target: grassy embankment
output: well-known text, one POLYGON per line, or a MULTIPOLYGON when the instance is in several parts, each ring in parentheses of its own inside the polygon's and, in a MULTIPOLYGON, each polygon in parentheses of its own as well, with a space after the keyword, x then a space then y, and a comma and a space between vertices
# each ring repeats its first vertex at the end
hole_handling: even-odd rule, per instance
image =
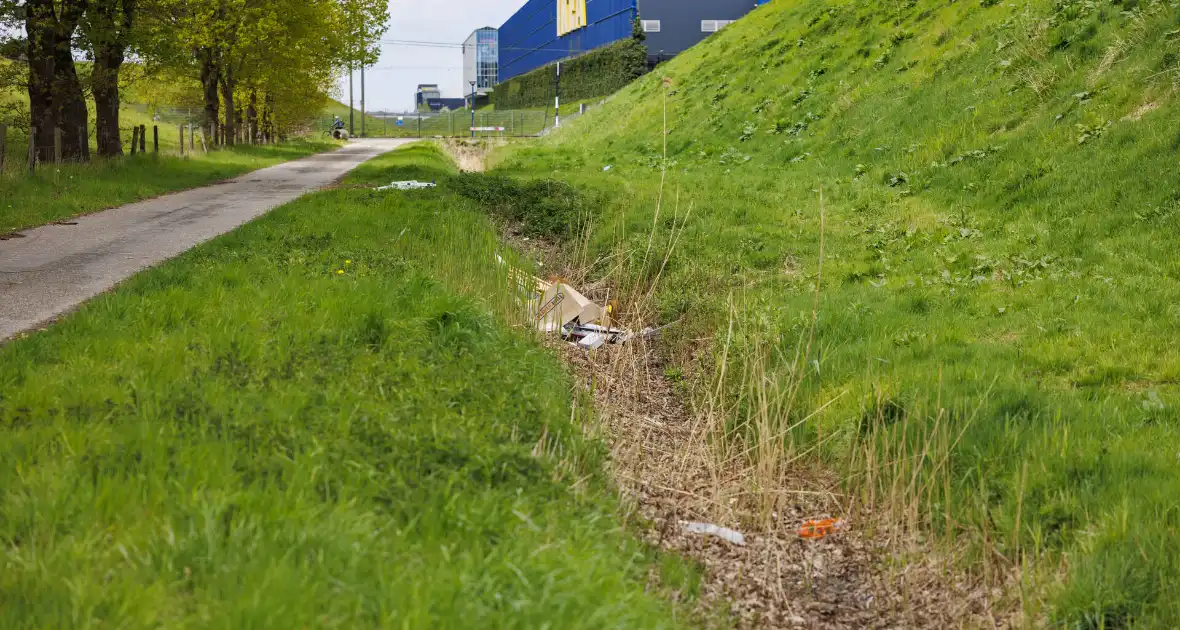
MULTIPOLYGON (((658 290, 660 319, 681 322, 671 345, 682 361, 706 339, 712 350, 692 388, 705 410, 723 414, 730 440, 762 445, 828 403, 822 413, 791 429, 783 447, 797 454, 815 446, 868 505, 969 548, 970 566, 1023 570, 1027 610, 1068 628, 1175 627, 1180 621, 1180 470, 1176 465, 1180 431, 1180 252, 1175 238, 1180 225, 1180 6, 1161 0, 950 3, 918 0, 906 3, 775 2, 757 11, 623 91, 542 146, 521 145, 500 155, 500 172, 560 177, 615 199, 599 216, 593 252, 632 251, 641 260, 654 224, 656 244, 669 241, 676 223, 692 212, 658 290), (821 231, 819 189, 826 209, 825 256, 815 341, 808 343, 821 231), (661 215, 653 221, 664 164, 668 166, 661 215), (666 99, 667 163, 661 137, 666 99), (715 383, 722 363, 729 363, 721 388, 715 383)), ((782 466, 764 465, 771 449, 746 450, 761 509, 776 500, 782 466)))
POLYGON ((696 574, 673 558, 655 559, 620 527, 617 504, 600 473, 605 448, 584 433, 591 414, 558 360, 522 332, 505 325, 515 311, 503 269, 488 262, 500 247, 485 218, 445 188, 405 193, 375 193, 368 185, 409 178, 443 179, 454 167, 435 147, 406 148, 357 168, 340 189, 311 195, 132 279, 41 333, 0 346, 0 602, 0 626, 279 628, 326 627, 677 627, 675 609, 648 589, 649 569, 658 561, 666 584, 691 593, 696 574))

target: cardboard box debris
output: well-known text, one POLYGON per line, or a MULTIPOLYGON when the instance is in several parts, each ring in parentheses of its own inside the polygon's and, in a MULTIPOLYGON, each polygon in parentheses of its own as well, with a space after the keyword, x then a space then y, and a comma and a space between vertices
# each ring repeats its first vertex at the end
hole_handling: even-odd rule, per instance
MULTIPOLYGON (((556 279, 552 283, 528 274, 514 267, 509 268, 509 277, 523 296, 529 296, 527 306, 529 315, 541 332, 556 333, 582 348, 596 349, 606 344, 621 344, 637 338, 647 338, 657 336, 661 329, 645 328, 640 334, 594 323, 598 322, 611 323, 618 304, 612 303, 605 308, 591 301, 567 283, 556 279)), ((496 262, 503 267, 507 262, 496 253, 496 262)))
POLYGON ((590 323, 598 320, 603 314, 602 309, 567 284, 559 283, 547 286, 542 292, 537 312, 538 328, 544 332, 557 332, 572 322, 590 323))

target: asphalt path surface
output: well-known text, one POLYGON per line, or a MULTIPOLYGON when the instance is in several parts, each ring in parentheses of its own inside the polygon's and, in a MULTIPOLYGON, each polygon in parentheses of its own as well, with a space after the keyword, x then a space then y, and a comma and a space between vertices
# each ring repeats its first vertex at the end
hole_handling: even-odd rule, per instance
POLYGON ((342 149, 254 171, 224 182, 78 217, 63 224, 53 224, 20 231, 23 236, 0 241, 0 341, 42 325, 71 310, 137 272, 175 256, 207 240, 224 233, 306 193, 329 186, 358 165, 411 140, 365 139, 352 141, 342 149))

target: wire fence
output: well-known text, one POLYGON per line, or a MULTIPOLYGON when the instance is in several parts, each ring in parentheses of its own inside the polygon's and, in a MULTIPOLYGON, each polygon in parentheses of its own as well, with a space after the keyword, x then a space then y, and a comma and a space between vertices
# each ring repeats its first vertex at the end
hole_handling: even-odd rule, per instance
MULTIPOLYGON (((0 175, 34 171, 47 166, 81 161, 70 157, 79 145, 86 144, 91 159, 97 158, 97 137, 94 128, 88 125, 71 131, 59 128, 48 131, 32 126, 26 128, 0 123, 0 175)), ((205 131, 200 125, 189 122, 175 123, 163 123, 164 119, 173 117, 160 116, 161 121, 150 125, 121 126, 119 132, 123 156, 144 154, 182 156, 207 153, 224 147, 227 139, 206 137, 205 131)), ((234 143, 238 145, 275 144, 274 139, 261 134, 251 135, 242 124, 235 135, 234 143)))
MULTIPOLYGON (((452 112, 434 113, 367 114, 363 128, 359 111, 351 123, 351 133, 356 136, 401 138, 468 137, 526 137, 540 135, 544 128, 552 124, 544 111, 476 111, 473 118, 471 111, 461 110, 452 112)), ((331 115, 320 118, 318 124, 324 134, 330 135, 334 119, 331 115)), ((351 121, 344 119, 345 129, 349 128, 351 121)))
MULTIPOLYGON (((351 134, 360 137, 417 138, 487 138, 536 137, 545 135, 551 131, 557 122, 553 108, 541 110, 476 110, 473 117, 471 110, 457 110, 449 112, 369 113, 363 117, 365 121, 362 128, 361 113, 357 111, 353 121, 344 120, 345 128, 351 127, 351 134)), ((570 107, 562 106, 561 121, 566 122, 579 116, 581 112, 592 105, 570 107)), ((331 135, 334 116, 323 116, 317 122, 322 134, 331 135)))

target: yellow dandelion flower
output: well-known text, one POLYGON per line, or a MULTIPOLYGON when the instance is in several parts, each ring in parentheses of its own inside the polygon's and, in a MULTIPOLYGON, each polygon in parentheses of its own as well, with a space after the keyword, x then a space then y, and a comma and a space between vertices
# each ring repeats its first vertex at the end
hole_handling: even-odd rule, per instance
POLYGON ((350 260, 345 260, 345 265, 351 265, 352 263, 352 261, 350 260))
POLYGON ((336 273, 338 274, 336 275, 342 275, 345 273, 343 269, 338 269, 336 273))

